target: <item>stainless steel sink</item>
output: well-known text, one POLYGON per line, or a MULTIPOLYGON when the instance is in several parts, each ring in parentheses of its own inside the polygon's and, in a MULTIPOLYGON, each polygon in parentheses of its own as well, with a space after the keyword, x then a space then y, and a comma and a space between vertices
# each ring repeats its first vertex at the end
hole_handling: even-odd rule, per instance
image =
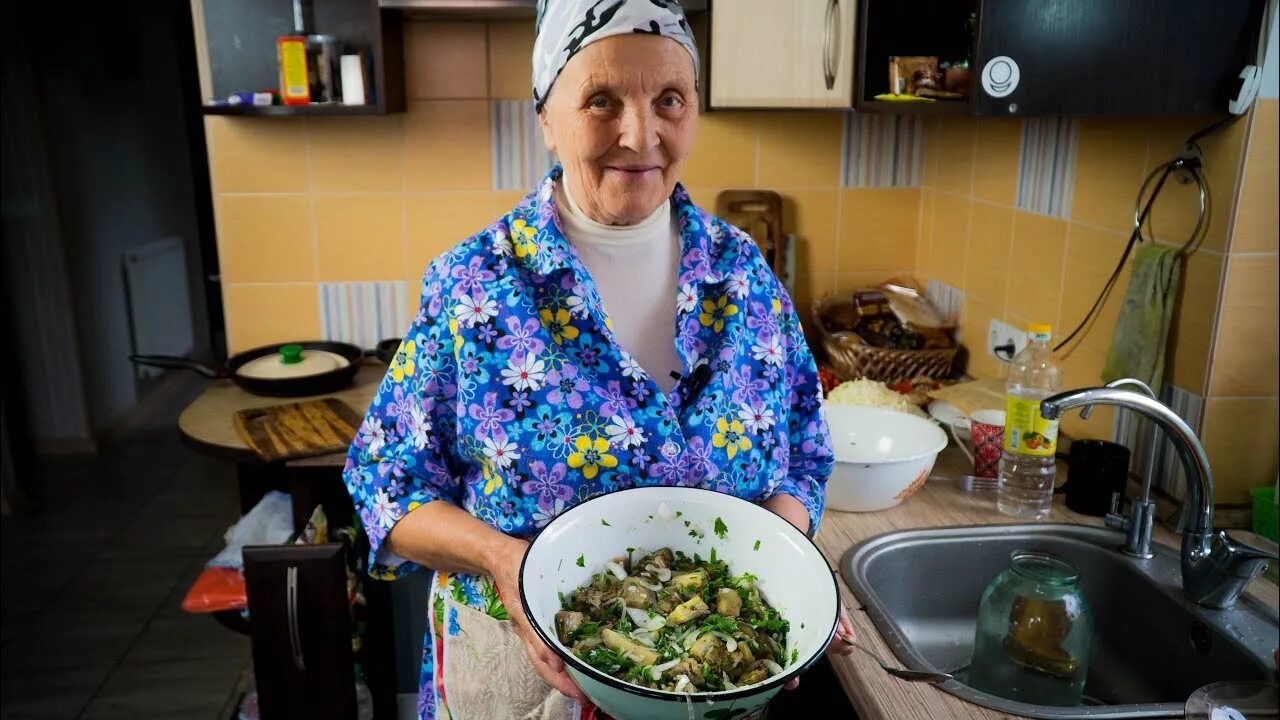
POLYGON ((925 529, 891 533, 866 540, 847 552, 841 562, 842 574, 901 663, 907 668, 954 673, 957 679, 939 686, 942 690, 985 707, 1037 718, 1111 718, 1182 717, 1185 701, 1192 692, 1208 683, 1225 680, 1274 681, 1276 670, 1272 657, 1280 632, 1278 614, 1246 595, 1231 610, 1210 610, 1182 599, 1179 554, 1159 545, 1152 560, 1133 559, 1116 551, 1125 538, 1117 531, 1080 525, 1037 524, 925 529), (989 582, 1006 567, 1013 549, 1043 549, 1068 559, 1079 568, 1082 588, 1096 618, 1093 652, 1085 687, 1086 704, 1078 707, 1039 706, 1006 700, 966 686, 980 596, 989 582))

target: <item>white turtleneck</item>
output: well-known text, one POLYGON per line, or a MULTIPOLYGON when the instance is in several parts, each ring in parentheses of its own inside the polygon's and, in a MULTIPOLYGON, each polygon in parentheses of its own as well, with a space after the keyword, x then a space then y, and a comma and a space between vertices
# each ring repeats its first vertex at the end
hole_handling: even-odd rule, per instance
POLYGON ((670 375, 683 369, 674 342, 680 251, 678 219, 671 214, 670 202, 664 202, 649 216, 634 226, 614 226, 598 223, 585 215, 569 193, 567 181, 563 178, 556 185, 558 216, 564 236, 573 245, 595 282, 619 344, 666 393, 677 383, 670 375))

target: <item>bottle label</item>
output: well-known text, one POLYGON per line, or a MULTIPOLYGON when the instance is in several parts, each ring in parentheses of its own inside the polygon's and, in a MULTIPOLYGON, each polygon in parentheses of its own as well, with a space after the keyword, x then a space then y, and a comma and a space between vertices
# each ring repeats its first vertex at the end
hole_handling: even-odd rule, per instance
POLYGON ((1004 437, 1004 450, 1007 452, 1039 457, 1049 457, 1055 455, 1058 430, 1058 421, 1044 419, 1040 413, 1040 400, 1036 398, 1021 398, 1009 394, 1006 403, 1006 421, 1004 437))

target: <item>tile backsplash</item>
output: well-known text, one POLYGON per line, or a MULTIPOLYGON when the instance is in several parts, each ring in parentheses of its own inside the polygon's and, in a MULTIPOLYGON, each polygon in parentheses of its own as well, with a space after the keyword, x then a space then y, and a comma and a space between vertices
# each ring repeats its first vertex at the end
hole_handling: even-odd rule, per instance
MULTIPOLYGON (((497 219, 540 179, 555 159, 543 144, 529 89, 532 23, 523 21, 458 22, 414 21, 406 26, 407 113, 382 117, 287 119, 206 118, 230 349, 292 338, 325 337, 367 341, 377 333, 402 334, 391 322, 417 310, 419 277, 432 257, 497 219), (336 301, 369 286, 380 288, 378 297, 404 305, 399 315, 376 315, 373 302, 336 301), (313 308, 298 311, 309 291, 313 308)), ((784 195, 785 230, 797 234, 796 301, 805 318, 815 297, 913 270, 923 163, 923 123, 919 118, 811 112, 711 112, 700 117, 698 138, 681 178, 699 203, 713 210, 717 192, 732 188, 768 188, 784 195)))
MULTIPOLYGON (((962 340, 968 346, 969 372, 978 377, 1002 377, 1005 367, 984 352, 988 321, 1051 322, 1059 338, 1072 330, 1086 315, 1128 241, 1138 189, 1149 172, 1181 151, 1184 138, 1214 118, 1088 119, 1002 119, 942 118, 925 121, 917 275, 962 294, 962 340)), ((1162 397, 1203 435, 1215 471, 1218 502, 1247 503, 1247 488, 1274 482, 1277 465, 1277 301, 1276 180, 1276 99, 1261 100, 1253 112, 1200 141, 1212 207, 1203 242, 1183 263, 1181 289, 1171 332, 1162 397)), ((1179 495, 1184 483, 1166 441, 1148 449, 1140 425, 1102 407, 1086 422, 1074 413, 1063 421, 1064 431, 1075 437, 1119 438, 1135 445, 1134 470, 1144 470, 1146 452, 1156 454, 1156 486, 1179 495)), ((1126 267, 1088 330, 1061 353, 1068 387, 1098 384, 1131 270, 1126 267)), ((1196 222, 1195 188, 1171 181, 1154 207, 1152 224, 1158 243, 1180 247, 1196 222)))
MULTIPOLYGON (((682 179, 698 203, 713 210, 719 190, 763 187, 783 194, 786 231, 797 234, 795 299, 805 321, 814 299, 900 274, 913 274, 957 307, 970 346, 968 371, 977 377, 998 377, 1004 369, 980 347, 988 320, 1051 322, 1060 334, 1078 324, 1107 278, 1129 235, 1136 192, 1148 171, 1178 153, 1183 139, 1211 118, 1102 119, 926 117, 828 112, 716 112, 704 113, 682 179)), ((542 142, 529 91, 532 23, 497 20, 486 22, 413 21, 406 26, 406 114, 352 118, 206 118, 229 350, 283 340, 324 336, 370 346, 382 337, 399 336, 417 309, 420 276, 431 258, 504 214, 554 162, 542 142)), ((1246 117, 1201 140, 1213 207, 1203 244, 1186 262, 1165 377, 1174 391, 1194 399, 1219 480, 1219 500, 1242 503, 1248 487, 1274 481, 1276 473, 1277 382, 1276 100, 1271 98, 1246 117), (1236 417, 1262 424, 1243 434, 1235 429, 1236 417)), ((1076 386, 1097 383, 1128 279, 1127 267, 1096 321, 1064 356, 1067 383, 1076 386)), ((1171 182, 1153 211, 1153 229, 1161 243, 1180 245, 1195 219, 1194 189, 1171 182)), ((1075 436, 1112 437, 1114 413, 1102 409, 1087 423, 1073 415, 1064 425, 1075 436)))

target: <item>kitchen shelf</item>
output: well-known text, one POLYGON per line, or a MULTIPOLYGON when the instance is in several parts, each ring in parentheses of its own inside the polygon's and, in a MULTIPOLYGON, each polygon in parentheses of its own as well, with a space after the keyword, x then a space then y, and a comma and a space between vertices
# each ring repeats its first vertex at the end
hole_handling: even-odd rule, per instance
POLYGON ((308 104, 310 105, 278 105, 264 106, 242 105, 202 105, 202 114, 207 115, 237 116, 246 117, 297 117, 320 116, 353 116, 386 114, 376 105, 308 104))
POLYGON ((862 112, 880 114, 920 115, 941 115, 945 116, 966 115, 971 113, 969 101, 958 101, 938 100, 932 103, 916 102, 899 102, 868 100, 860 103, 856 108, 862 112))
MULTIPOLYGON (((403 39, 403 13, 380 10, 376 0, 309 0, 304 21, 308 33, 328 34, 337 38, 344 52, 366 52, 370 70, 365 84, 376 102, 360 106, 324 105, 288 106, 229 106, 206 104, 201 109, 203 114, 235 117, 292 116, 341 116, 397 113, 405 111, 403 39)), ((207 98, 226 98, 233 93, 279 87, 280 83, 276 41, 279 37, 294 34, 294 25, 288 2, 256 0, 206 0, 196 24, 197 31, 203 29, 208 55, 207 98)))

